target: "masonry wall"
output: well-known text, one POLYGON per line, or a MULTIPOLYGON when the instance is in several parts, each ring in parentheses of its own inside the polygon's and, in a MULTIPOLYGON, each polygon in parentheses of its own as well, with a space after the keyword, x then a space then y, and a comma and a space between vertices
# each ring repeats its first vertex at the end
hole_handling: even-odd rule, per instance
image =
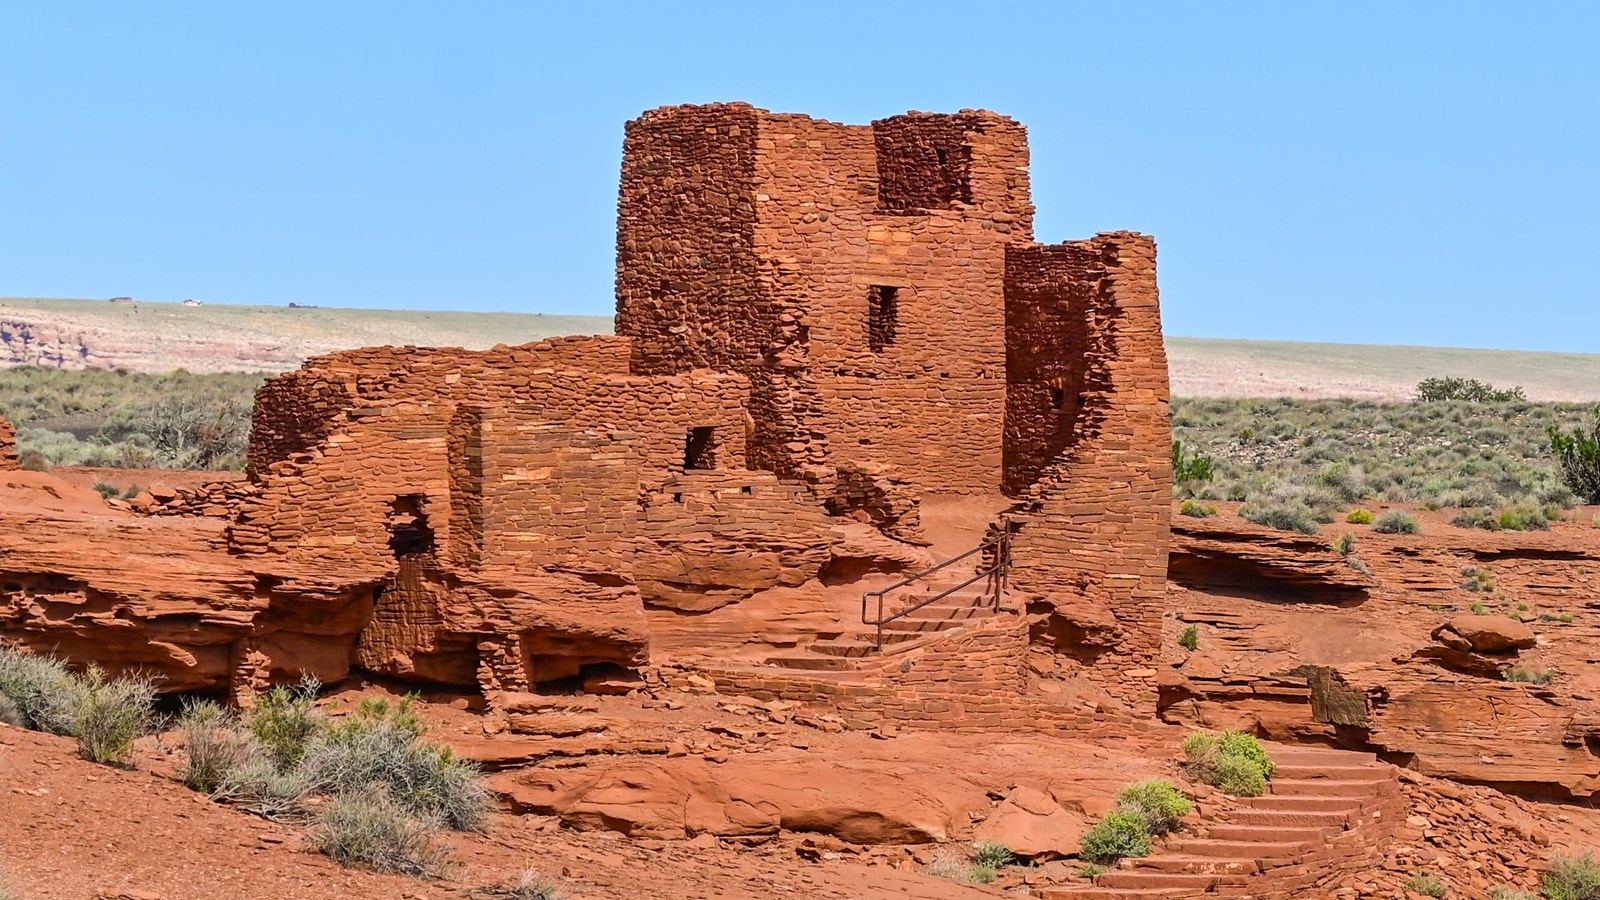
POLYGON ((555 370, 627 375, 631 344, 624 338, 597 336, 556 339, 512 347, 502 346, 484 351, 470 351, 459 348, 377 347, 345 351, 311 358, 298 370, 269 379, 258 391, 253 411, 248 461, 252 476, 258 477, 272 464, 317 446, 348 420, 347 413, 353 406, 385 402, 448 403, 513 401, 526 394, 535 374, 555 370))
POLYGON ((1087 324, 1081 396, 1062 451, 1009 514, 1019 529, 1014 540, 1011 585, 1045 621, 1039 636, 1069 653, 1085 622, 1114 622, 1115 640, 1085 673, 1104 680, 1108 690, 1144 707, 1153 707, 1171 520, 1170 396, 1158 304, 1155 244, 1147 235, 1116 231, 1082 242, 1019 251, 1013 271, 1027 276, 1017 297, 1042 297, 1052 279, 1069 310, 1075 297, 1083 300, 1080 316, 1087 324))
POLYGON ((678 371, 697 364, 730 368, 751 376, 752 464, 789 476, 826 481, 833 466, 851 461, 897 466, 919 491, 984 492, 999 488, 1005 384, 1004 302, 1005 245, 1032 238, 1025 129, 995 113, 909 114, 858 127, 733 105, 669 108, 648 113, 628 128, 619 214, 618 332, 634 339, 636 372, 678 371), (747 184, 752 216, 745 217, 747 184))
POLYGON ((16 441, 15 430, 10 421, 4 417, 0 417, 0 471, 13 470, 18 469, 18 457, 16 449, 16 441))
POLYGON ((1004 413, 1003 488, 1009 496, 1020 496, 1067 447, 1082 408, 1092 329, 1099 323, 1090 321, 1105 274, 1103 251, 1091 242, 1009 247, 1006 254, 1005 289, 1006 329, 1006 389, 1004 413))
MULTIPOLYGON (((713 428, 718 466, 743 467, 746 426, 743 405, 747 380, 737 375, 698 374, 658 378, 512 368, 488 370, 483 360, 457 350, 458 366, 446 366, 434 392, 414 370, 389 379, 386 391, 375 381, 364 399, 327 416, 338 427, 309 452, 270 464, 256 475, 263 487, 242 508, 229 533, 234 550, 244 553, 271 553, 319 560, 341 571, 386 571, 392 567, 387 525, 397 498, 417 497, 445 553, 449 536, 464 533, 452 522, 450 432, 459 408, 480 404, 464 398, 489 398, 521 427, 555 422, 574 432, 594 431, 608 441, 626 440, 638 455, 637 478, 658 483, 684 469, 686 437, 696 428, 713 428), (409 399, 432 394, 431 403, 409 399)), ((523 466, 524 477, 540 467, 523 466)))

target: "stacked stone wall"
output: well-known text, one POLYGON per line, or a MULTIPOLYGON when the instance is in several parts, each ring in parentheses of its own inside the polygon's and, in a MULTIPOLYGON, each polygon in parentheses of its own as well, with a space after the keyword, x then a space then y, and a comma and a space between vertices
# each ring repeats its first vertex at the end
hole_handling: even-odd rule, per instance
POLYGON ((18 457, 16 449, 16 436, 14 427, 8 419, 0 416, 0 471, 13 470, 18 469, 18 457))
POLYGON ((1171 523, 1170 397, 1158 305, 1154 241, 1143 235, 1118 231, 1073 244, 1012 250, 1014 254, 1043 258, 1018 260, 1012 271, 1030 275, 1027 294, 1037 296, 1041 278, 1056 277, 1065 304, 1080 296, 1086 303, 1079 316, 1087 323, 1082 388, 1065 447, 1008 515, 1018 528, 1013 544, 1011 586, 1031 600, 1044 622, 1041 634, 1069 653, 1083 621, 1113 621, 1115 635, 1087 673, 1103 680, 1109 692, 1145 707, 1153 707, 1171 523), (1080 281, 1083 272, 1104 270, 1091 291, 1080 281), (1088 262, 1086 254, 1099 255, 1099 263, 1088 262))
POLYGON ((835 464, 856 461, 900 467, 921 491, 980 493, 999 488, 1005 384, 1004 293, 1005 245, 1032 238, 1025 129, 994 113, 913 114, 858 127, 735 105, 660 109, 629 126, 619 213, 618 332, 635 339, 634 370, 665 373, 703 364, 743 372, 752 377, 752 463, 780 474, 826 482, 835 464))
POLYGON ((357 405, 383 403, 485 403, 514 402, 526 393, 534 374, 553 370, 628 375, 629 341, 611 336, 559 338, 520 346, 500 346, 482 352, 457 348, 377 347, 346 351, 310 358, 300 369, 268 380, 258 391, 253 411, 248 462, 252 476, 259 477, 271 464, 310 450, 347 422, 347 411, 357 405))

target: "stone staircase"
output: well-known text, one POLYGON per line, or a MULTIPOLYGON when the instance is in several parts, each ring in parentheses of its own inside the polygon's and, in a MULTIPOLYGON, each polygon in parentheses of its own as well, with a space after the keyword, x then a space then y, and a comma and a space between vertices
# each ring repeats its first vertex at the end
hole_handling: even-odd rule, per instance
POLYGON ((1269 752, 1277 765, 1268 793, 1201 816, 1201 821, 1172 836, 1149 857, 1123 860, 1116 868, 1095 877, 1092 883, 1048 888, 1039 896, 1061 900, 1172 900, 1197 897, 1287 898, 1317 896, 1316 889, 1378 855, 1379 845, 1404 818, 1396 770, 1368 753, 1268 744, 1269 752))
MULTIPOLYGON (((985 583, 981 582, 953 592, 884 624, 881 650, 877 645, 877 631, 870 628, 847 631, 818 640, 789 652, 768 657, 766 665, 810 672, 840 672, 855 671, 878 662, 884 657, 906 652, 947 634, 1002 613, 1004 597, 999 604, 993 592, 985 583)), ((922 584, 917 591, 895 598, 902 609, 948 591, 960 584, 959 580, 922 584)))

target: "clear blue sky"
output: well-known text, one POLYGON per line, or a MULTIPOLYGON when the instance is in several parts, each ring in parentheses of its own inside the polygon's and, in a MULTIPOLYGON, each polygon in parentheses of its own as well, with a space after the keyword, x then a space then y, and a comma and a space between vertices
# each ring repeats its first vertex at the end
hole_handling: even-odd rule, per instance
POLYGON ((1126 227, 1158 237, 1167 332, 1181 335, 1600 351, 1600 174, 1600 4, 1418 3, 782 3, 195 2, 87 3, 33 0, 0 8, 0 296, 136 297, 155 300, 594 313, 611 312, 616 186, 623 122, 654 105, 734 99, 854 123, 913 109, 995 108, 1030 125, 1038 237, 1051 242, 1126 227))

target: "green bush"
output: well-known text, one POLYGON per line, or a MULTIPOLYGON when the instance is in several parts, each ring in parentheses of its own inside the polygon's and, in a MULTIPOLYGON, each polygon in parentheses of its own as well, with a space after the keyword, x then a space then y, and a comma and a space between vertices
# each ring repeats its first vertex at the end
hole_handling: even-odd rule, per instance
POLYGON ((1355 551, 1357 544, 1356 538, 1354 534, 1349 532, 1344 532, 1333 544, 1333 548, 1339 555, 1347 557, 1351 556, 1355 551))
POLYGON ((1370 510, 1363 508, 1358 508, 1351 511, 1346 517, 1347 524, 1370 525, 1374 520, 1374 515, 1370 510))
POLYGON ((1542 878, 1542 887, 1547 900, 1600 900, 1600 864, 1590 852, 1578 857, 1560 856, 1554 857, 1542 878))
POLYGON ((1182 502, 1179 513, 1184 516, 1198 518, 1208 518, 1217 514, 1217 507, 1204 504, 1192 499, 1182 502))
POLYGON ((177 722, 177 729, 184 740, 185 758, 182 779, 192 789, 209 794, 218 790, 227 776, 244 765, 261 752, 249 733, 233 714, 216 703, 208 700, 185 702, 177 722))
POLYGON ((1197 626, 1189 625, 1181 634, 1178 642, 1181 647, 1192 652, 1198 649, 1199 641, 1199 632, 1197 626))
POLYGON ((1174 440, 1171 447, 1174 484, 1180 484, 1192 482, 1209 482, 1214 478, 1215 472, 1214 461, 1208 457, 1197 453, 1190 453, 1185 450, 1181 441, 1174 440))
POLYGON ((1597 409, 1591 429, 1575 428, 1565 432, 1553 425, 1548 429, 1549 444, 1564 483, 1573 494, 1590 504, 1600 503, 1600 409, 1597 409))
POLYGON ((1229 794, 1247 797, 1259 796, 1265 793, 1268 779, 1276 767, 1258 740, 1246 733, 1229 731, 1221 733, 1195 733, 1184 740, 1183 747, 1187 760, 1187 768, 1194 777, 1229 794))
POLYGON ((1278 530, 1291 531, 1312 535, 1319 533, 1320 529, 1315 511, 1303 503, 1258 504, 1251 502, 1240 508, 1240 515, 1247 520, 1260 525, 1278 530))
POLYGON ((1148 856, 1152 849, 1152 839, 1146 828, 1144 820, 1138 815, 1118 810, 1108 814, 1082 837, 1080 856, 1089 862, 1110 865, 1123 858, 1136 858, 1148 856))
POLYGON ((1408 878, 1404 884, 1406 890, 1429 897, 1438 898, 1446 897, 1448 893, 1448 887, 1444 881, 1436 875, 1425 873, 1415 873, 1408 878))
POLYGON ((1109 871, 1108 867, 1102 865, 1091 863, 1087 863, 1080 866, 1078 870, 1079 877, 1086 880, 1092 880, 1096 877, 1109 871))
POLYGON ((84 694, 76 716, 75 731, 81 756, 96 763, 124 767, 132 767, 134 741, 152 729, 156 721, 154 704, 156 693, 154 683, 148 679, 136 677, 109 679, 98 667, 91 667, 81 680, 84 694))
POLYGON ((1414 535, 1420 533, 1420 526, 1416 518, 1404 512, 1396 510, 1385 514, 1377 520, 1373 527, 1374 531, 1385 534, 1403 534, 1414 535))
POLYGON ((311 837, 313 847, 344 865, 366 868, 377 872, 436 878, 445 871, 448 856, 436 843, 437 827, 433 822, 414 818, 380 788, 372 788, 360 793, 338 796, 321 811, 311 837))
POLYGON ((1498 522, 1502 529, 1515 531, 1548 530, 1550 526, 1548 519, 1542 510, 1530 507, 1521 506, 1503 511, 1499 514, 1498 522))
POLYGON ((1416 399, 1424 402, 1461 401, 1479 403, 1495 403, 1526 402, 1526 396, 1520 385, 1507 389, 1500 389, 1476 379, 1454 378, 1428 378, 1419 383, 1416 390, 1416 399))
POLYGON ((287 771, 299 763, 311 741, 324 729, 325 723, 315 708, 315 701, 321 683, 306 675, 298 686, 275 686, 259 699, 249 718, 249 727, 252 735, 280 771, 287 771))
POLYGON ((72 736, 76 730, 76 720, 83 696, 82 684, 60 660, 23 652, 0 646, 0 695, 8 699, 15 710, 16 724, 23 728, 66 736, 72 736))
POLYGON ((972 858, 975 865, 979 867, 985 867, 996 870, 1014 864, 1015 860, 1014 854, 1003 844, 993 841, 982 841, 975 845, 972 858))
POLYGON ((1537 671, 1522 667, 1514 667, 1504 673, 1504 679, 1509 682, 1528 683, 1539 685, 1549 685, 1554 679, 1555 673, 1548 670, 1541 670, 1537 671))
POLYGON ((1170 781, 1160 780, 1151 780, 1137 783, 1126 788, 1118 795, 1118 810, 1137 816, 1143 821, 1147 832, 1153 836, 1162 836, 1179 829, 1183 817, 1189 815, 1193 808, 1191 801, 1170 781))
POLYGON ((325 793, 353 793, 373 784, 383 786, 393 801, 413 814, 433 818, 451 829, 469 831, 480 828, 489 811, 489 795, 476 765, 455 756, 450 748, 421 741, 422 727, 408 701, 392 706, 379 701, 363 707, 345 720, 330 727, 307 748, 300 768, 314 790, 325 793))
POLYGON ((925 869, 927 874, 959 883, 980 884, 990 884, 997 878, 998 870, 994 867, 975 863, 972 855, 966 852, 942 851, 925 869))
POLYGON ((1493 531, 1499 531, 1502 527, 1499 518, 1491 509, 1478 509, 1464 510, 1451 519, 1451 524, 1457 527, 1493 531))

